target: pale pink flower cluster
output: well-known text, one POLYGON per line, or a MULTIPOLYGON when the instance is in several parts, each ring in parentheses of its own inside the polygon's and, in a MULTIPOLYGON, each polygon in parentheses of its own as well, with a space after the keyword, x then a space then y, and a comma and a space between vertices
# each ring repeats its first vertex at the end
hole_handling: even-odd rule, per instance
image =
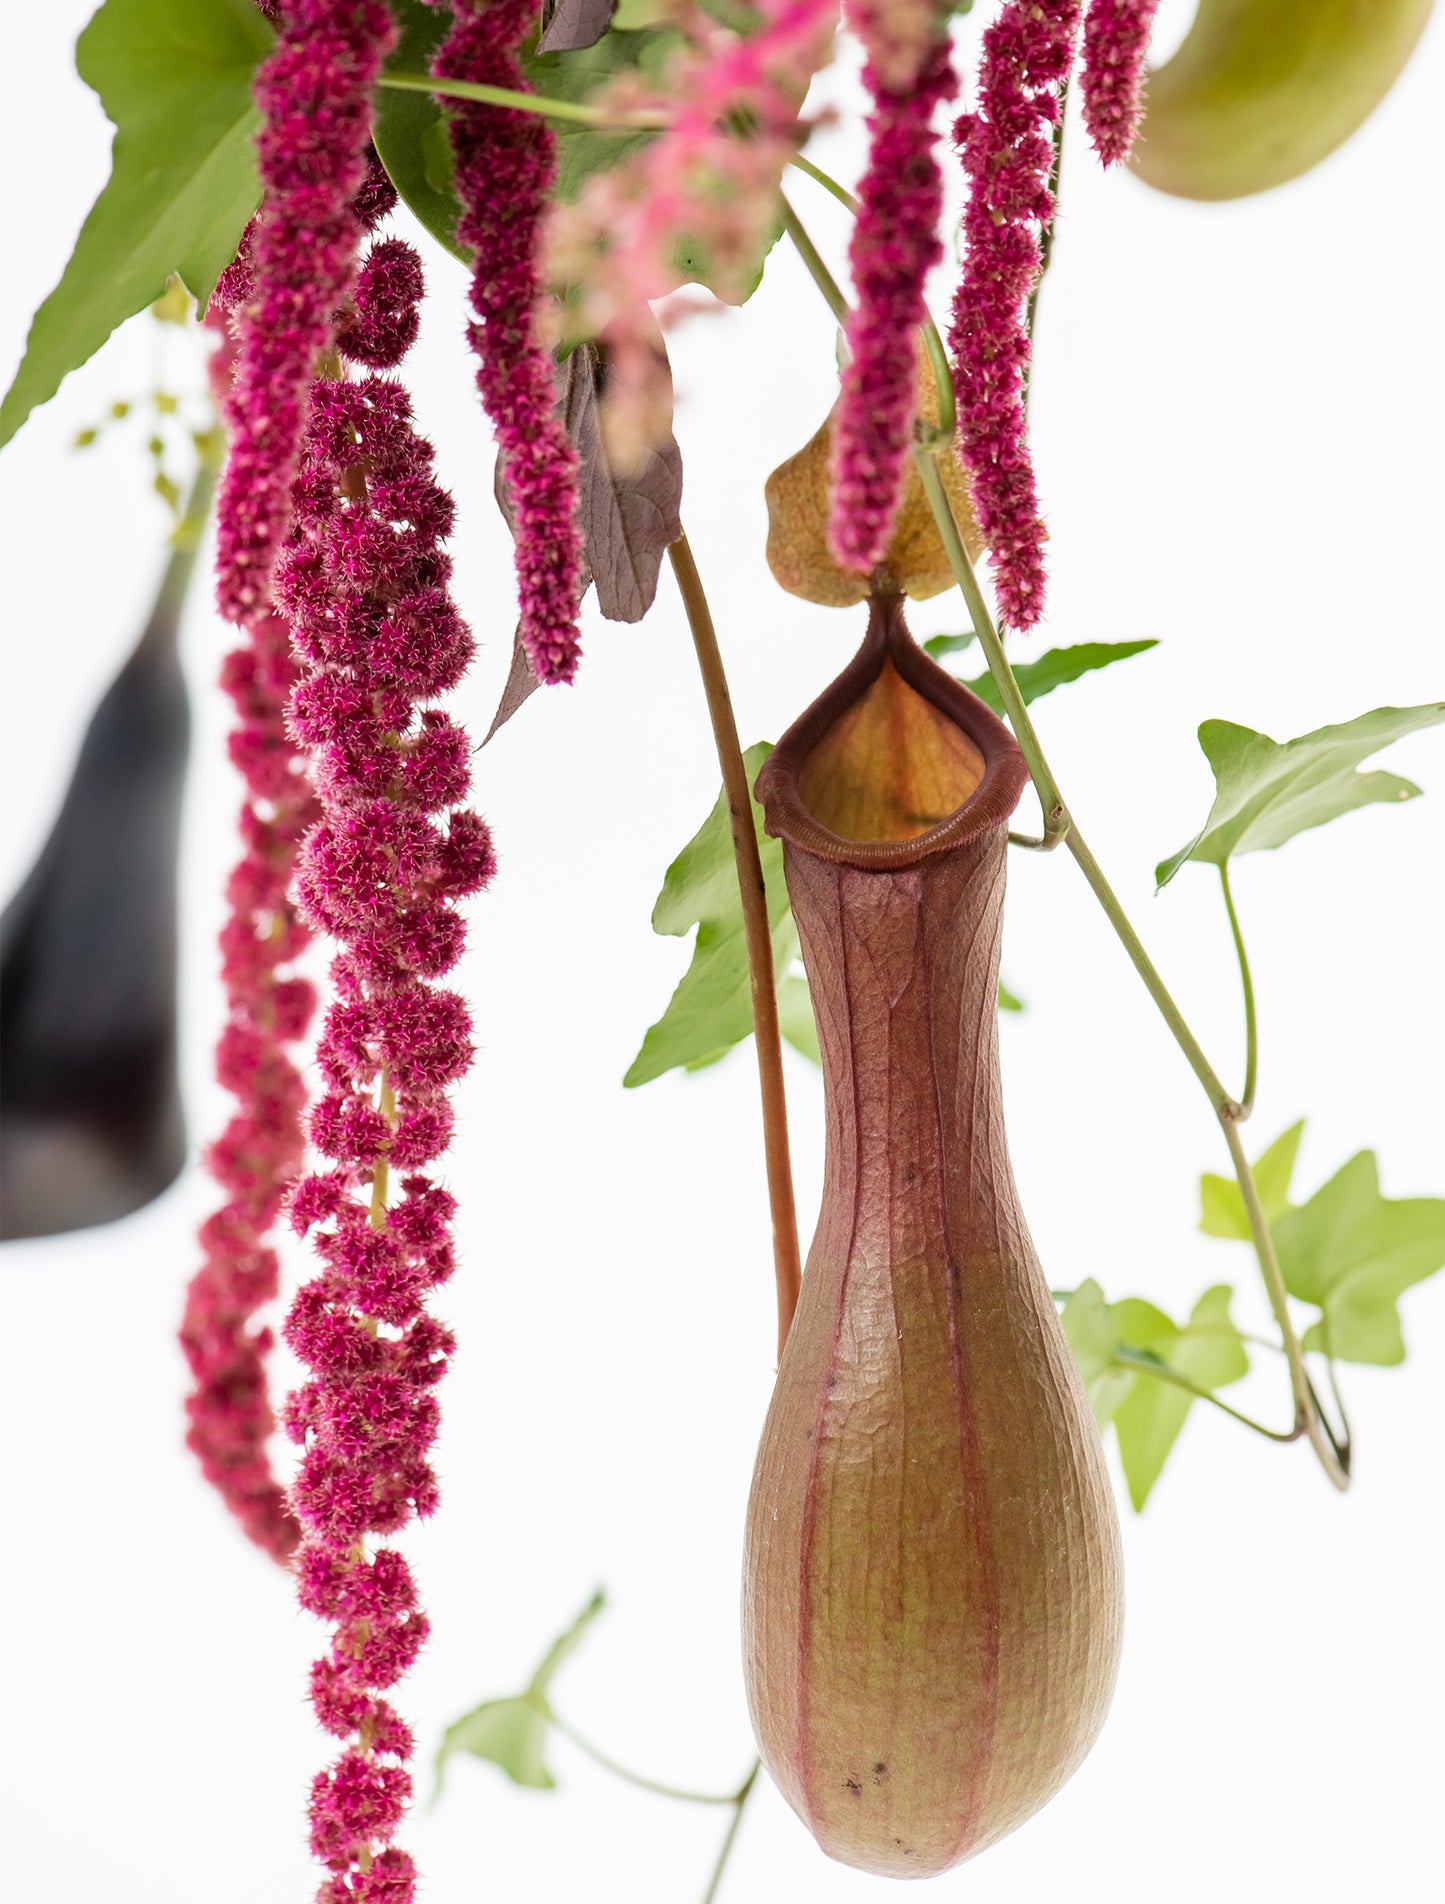
POLYGON ((777 216, 782 168, 801 141, 799 114, 809 83, 829 55, 840 0, 760 0, 760 25, 741 38, 698 13, 687 21, 688 45, 675 56, 659 89, 651 93, 634 81, 616 83, 593 100, 621 111, 653 108, 669 118, 668 128, 613 169, 592 174, 575 203, 553 208, 547 250, 553 281, 582 287, 578 329, 605 338, 610 366, 606 419, 610 452, 626 463, 662 438, 670 422, 670 395, 658 373, 655 332, 646 307, 705 271, 710 286, 727 301, 742 301, 765 253, 777 216))

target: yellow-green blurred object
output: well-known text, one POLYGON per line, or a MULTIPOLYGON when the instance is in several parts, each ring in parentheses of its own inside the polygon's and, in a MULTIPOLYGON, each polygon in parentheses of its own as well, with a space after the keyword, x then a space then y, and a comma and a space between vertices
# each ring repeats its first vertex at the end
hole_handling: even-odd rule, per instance
POLYGON ((1174 56, 1149 76, 1143 124, 1129 164, 1148 184, 1175 195, 1204 200, 1228 199, 1263 191, 1296 177, 1321 161, 1357 129, 1387 94, 1422 34, 1433 0, 1201 0, 1192 28, 1174 56))

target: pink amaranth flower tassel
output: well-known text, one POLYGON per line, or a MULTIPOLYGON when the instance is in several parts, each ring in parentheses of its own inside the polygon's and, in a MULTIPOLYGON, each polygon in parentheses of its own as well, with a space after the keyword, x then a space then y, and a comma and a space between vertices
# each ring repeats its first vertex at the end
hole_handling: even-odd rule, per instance
MULTIPOLYGON (((327 1013, 317 1054, 325 1091, 310 1113, 310 1138, 325 1162, 296 1186, 289 1211, 294 1230, 310 1235, 321 1268, 296 1296, 282 1333, 309 1376, 285 1403, 284 1427, 303 1452, 290 1499, 303 1534, 295 1565, 302 1605, 335 1627, 331 1648, 313 1667, 310 1692, 319 1723, 344 1744, 334 1766, 314 1779, 310 1801, 311 1849, 329 1871, 318 1904, 411 1904, 416 1881, 412 1859, 391 1843, 410 1796, 411 1731, 383 1695, 409 1668, 429 1631, 405 1559, 374 1540, 435 1509, 438 1489, 427 1455, 439 1427, 435 1390, 453 1346, 452 1333, 426 1310, 427 1295, 453 1273, 452 1199, 426 1172, 451 1141, 450 1087, 471 1063, 470 1018, 461 996, 436 984, 461 955, 465 933, 456 902, 488 881, 495 863, 486 824, 466 808, 471 753, 465 732, 434 704, 464 673, 473 643, 449 596, 452 502, 432 479, 432 450, 412 429, 409 397, 394 379, 368 373, 356 381, 317 382, 293 499, 293 527, 274 579, 303 675, 291 698, 291 729, 312 755, 322 815, 303 845, 297 885, 305 918, 339 944, 332 972, 338 996, 327 1013)), ((415 333, 421 269, 410 248, 391 240, 372 249, 338 339, 341 353, 372 367, 395 363, 415 333)))
POLYGON ((939 22, 939 36, 925 47, 918 71, 898 85, 886 83, 872 57, 863 77, 874 102, 869 121, 871 142, 850 249, 856 303, 846 334, 848 353, 842 372, 840 402, 833 430, 831 550, 842 566, 863 574, 875 569, 887 553, 905 486, 916 402, 916 331, 926 314, 924 291, 927 274, 943 255, 938 229, 943 197, 942 177, 934 154, 933 113, 957 88, 945 22, 939 22))
POLYGON ((1071 68, 1080 9, 1079 0, 1011 0, 984 35, 977 110, 960 118, 954 128, 970 190, 963 222, 965 249, 963 274, 954 299, 949 339, 956 381, 960 455, 968 474, 977 523, 990 549, 1001 619, 1019 631, 1031 627, 1042 613, 1045 578, 1043 554, 1046 531, 1039 512, 1024 409, 1024 378, 1030 356, 1025 309, 1041 265, 1041 232, 1052 216, 1052 131, 1059 118, 1061 90, 1071 68))
POLYGON ((250 233, 250 299, 239 314, 240 356, 225 416, 231 442, 217 503, 218 602, 225 619, 244 624, 268 612, 270 573, 287 526, 291 484, 306 416, 306 395, 332 337, 333 316, 350 291, 364 219, 354 203, 366 175, 373 84, 397 36, 394 20, 384 0, 283 0, 271 11, 279 26, 276 47, 258 69, 254 91, 265 120, 256 143, 264 206, 250 233))
POLYGON ((190 1284, 180 1336, 195 1385, 187 1400, 188 1444, 249 1538, 281 1562, 294 1550, 300 1531, 267 1459, 266 1443, 274 1425, 265 1376, 270 1330, 252 1328, 255 1311, 278 1294, 278 1257, 267 1239, 303 1156, 304 1084, 286 1047, 304 1035, 315 1003, 313 987, 287 970, 311 938, 288 896, 298 847, 316 812, 312 787, 285 729, 284 713, 295 676, 286 623, 272 614, 252 624, 249 642, 227 656, 221 679, 238 712, 229 750, 247 785, 241 821, 245 850, 229 880, 230 917, 220 936, 228 1018, 217 1051, 217 1078, 238 1098, 237 1112, 207 1154, 208 1165, 228 1199, 200 1230, 205 1261, 190 1284))
MULTIPOLYGON (((495 431, 514 508, 521 640, 537 678, 551 683, 571 681, 579 661, 577 617, 583 585, 583 545, 578 519, 577 456, 556 413, 552 360, 537 330, 541 300, 540 231, 556 166, 556 137, 541 116, 450 99, 447 104, 457 192, 463 206, 456 235, 476 256, 470 298, 477 321, 469 328, 483 405, 495 431)), ((515 51, 537 24, 537 0, 454 0, 455 24, 432 65, 436 76, 530 90, 515 51)))
POLYGON ((1105 167, 1128 158, 1142 113, 1147 45, 1159 0, 1091 0, 1083 28, 1081 84, 1084 122, 1105 167))

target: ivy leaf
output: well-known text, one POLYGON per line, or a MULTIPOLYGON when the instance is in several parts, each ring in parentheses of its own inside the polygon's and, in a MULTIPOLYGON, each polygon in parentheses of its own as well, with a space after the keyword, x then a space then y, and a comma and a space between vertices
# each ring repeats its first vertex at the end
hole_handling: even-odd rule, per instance
MULTIPOLYGON (((1157 640, 1147 639, 1120 643, 1085 643, 1048 651, 1035 662, 1016 664, 1014 673, 1023 701, 1027 704, 1089 673, 1144 652, 1158 645, 1157 640)), ((1003 717, 1004 709, 991 674, 986 672, 965 684, 996 713, 1003 717)), ((943 637, 933 639, 963 645, 969 637, 943 637)), ((934 644, 924 644, 933 653, 934 644)))
MULTIPOLYGON (((1253 1170, 1266 1220, 1271 1226, 1290 1208, 1289 1187, 1305 1120, 1298 1121, 1273 1142, 1253 1163, 1253 1170)), ((1250 1242, 1252 1235, 1241 1192, 1235 1179, 1207 1173, 1200 1178, 1201 1216, 1199 1227, 1206 1235, 1250 1242)))
POLYGON ((1396 1303, 1402 1291, 1439 1270, 1445 1262, 1445 1198, 1387 1199, 1380 1194, 1376 1155, 1367 1149, 1353 1157, 1303 1205, 1285 1212, 1271 1227, 1289 1293, 1320 1308, 1323 1316, 1305 1334, 1302 1345, 1347 1361, 1396 1366, 1406 1355, 1396 1303))
POLYGON ((1199 741, 1216 779, 1216 796, 1203 829, 1188 845, 1156 867, 1156 881, 1161 890, 1190 859, 1222 866, 1235 854, 1279 847, 1299 833, 1371 803, 1408 801, 1422 792, 1414 783, 1384 771, 1357 773, 1359 762, 1407 734, 1445 721, 1445 702, 1405 708, 1381 707, 1342 725, 1325 727, 1282 744, 1257 731, 1220 720, 1205 721, 1198 730, 1199 741))
MULTIPOLYGON (((698 927, 692 961, 662 1017, 650 1028, 623 1082, 628 1088, 646 1083, 677 1066, 695 1068, 713 1061, 753 1031, 752 1007, 744 925, 725 794, 721 794, 703 826, 669 867, 651 921, 658 934, 681 936, 698 927)), ((786 976, 799 948, 782 872, 782 844, 762 832, 762 807, 751 801, 766 889, 775 971, 786 976)), ((743 758, 750 787, 771 750, 771 743, 759 743, 748 749, 743 758)))
POLYGON ((220 271, 229 263, 261 195, 252 144, 260 123, 251 92, 254 67, 272 42, 271 28, 248 0, 106 0, 78 39, 77 68, 115 125, 111 176, 86 219, 59 284, 38 309, 30 329, 24 358, 0 410, 0 445, 10 440, 34 408, 52 398, 66 376, 88 360, 120 324, 160 298, 174 273, 204 307, 220 271))
POLYGON ((1130 1496, 1136 1511, 1142 1509, 1196 1398, 1186 1390, 1164 1380, 1149 1378, 1147 1363, 1154 1361, 1201 1388, 1211 1391, 1245 1376, 1249 1360, 1242 1340, 1229 1315, 1231 1287, 1219 1284, 1204 1292, 1185 1325, 1178 1325, 1154 1305, 1140 1299, 1126 1299, 1111 1306, 1120 1334, 1121 1353, 1133 1363, 1140 1377, 1112 1416, 1130 1496))
POLYGON ((1119 1364, 1120 1334, 1111 1306, 1105 1301, 1100 1285, 1090 1277, 1069 1295, 1059 1318, 1079 1366, 1095 1417, 1102 1430, 1134 1387, 1136 1375, 1119 1364))
POLYGON ((575 1621, 555 1640, 521 1695, 485 1701, 446 1729, 436 1759, 437 1791, 439 1795, 446 1761, 458 1751, 498 1764, 516 1784, 536 1789, 553 1789, 556 1783, 544 1756, 553 1719, 547 1697, 550 1681, 563 1660, 576 1648, 588 1627, 606 1603, 602 1590, 596 1591, 575 1621))
POLYGON ((778 988, 778 1004, 779 1026, 782 1037, 797 1050, 815 1064, 821 1065, 821 1055, 808 981, 801 968, 784 974, 778 988))
POLYGON ((1242 1378, 1248 1371, 1248 1356, 1242 1340, 1228 1313, 1233 1291, 1225 1284, 1208 1289, 1196 1304, 1186 1325, 1177 1325, 1152 1305, 1134 1298, 1114 1305, 1125 1358, 1138 1357, 1139 1380, 1113 1417, 1132 1505, 1141 1511, 1196 1398, 1186 1390, 1164 1380, 1150 1378, 1145 1364, 1152 1359, 1201 1388, 1211 1391, 1242 1378))

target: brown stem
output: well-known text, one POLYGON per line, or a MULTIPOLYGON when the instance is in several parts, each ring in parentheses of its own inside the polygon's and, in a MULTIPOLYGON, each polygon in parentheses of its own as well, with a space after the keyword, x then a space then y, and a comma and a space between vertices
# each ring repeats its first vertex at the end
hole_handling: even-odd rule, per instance
POLYGON ((679 587, 698 658, 727 799, 746 937, 761 1098, 766 1168, 771 1211, 778 1312, 778 1352, 780 1358, 799 1296, 802 1275, 791 1167, 774 965, 765 885, 755 831, 751 795, 716 632, 692 552, 684 533, 669 547, 668 554, 679 587))

